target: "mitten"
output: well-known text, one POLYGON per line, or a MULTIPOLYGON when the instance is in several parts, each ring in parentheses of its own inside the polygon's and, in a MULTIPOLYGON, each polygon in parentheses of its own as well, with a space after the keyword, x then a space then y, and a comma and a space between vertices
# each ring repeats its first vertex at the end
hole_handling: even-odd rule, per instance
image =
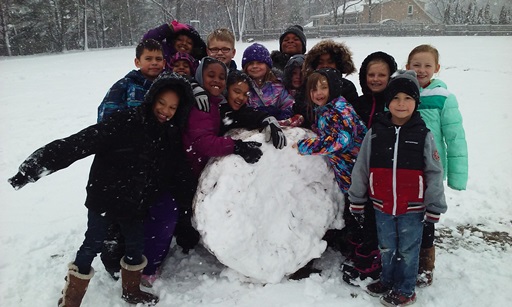
POLYGON ((34 180, 24 174, 20 172, 17 173, 17 174, 7 180, 12 185, 15 190, 19 190, 20 189, 28 183, 30 182, 34 182, 34 180))
POLYGON ((193 82, 191 85, 192 87, 194 96, 196 101, 196 105, 198 109, 204 112, 208 113, 210 109, 209 102, 207 94, 202 87, 200 87, 198 83, 193 82))
POLYGON ((424 221, 426 222, 435 223, 439 222, 440 218, 440 213, 435 213, 437 212, 430 211, 427 209, 425 213, 424 221))
POLYGON ((260 148, 259 148, 262 144, 258 142, 248 141, 250 142, 244 142, 241 140, 235 140, 234 154, 240 155, 247 163, 254 163, 258 162, 258 161, 262 155, 263 154, 260 148))
POLYGON ((188 31, 189 30, 190 30, 189 26, 185 24, 179 23, 177 20, 173 20, 170 24, 171 29, 176 33, 177 32, 184 30, 188 31))
POLYGON ((362 204, 351 203, 349 208, 352 215, 361 228, 364 224, 364 218, 365 220, 364 213, 364 209, 365 205, 364 203, 362 204))
POLYGON ((187 215, 183 217, 180 217, 176 226, 174 234, 176 241, 177 245, 183 249, 183 253, 188 254, 189 250, 194 248, 198 244, 200 239, 200 235, 196 229, 192 225, 190 216, 187 215))
POLYGON ((271 117, 266 117, 262 122, 263 127, 265 130, 265 139, 267 143, 271 140, 272 140, 274 147, 278 149, 282 149, 287 143, 286 137, 285 136, 277 121, 274 117, 270 116, 271 117))

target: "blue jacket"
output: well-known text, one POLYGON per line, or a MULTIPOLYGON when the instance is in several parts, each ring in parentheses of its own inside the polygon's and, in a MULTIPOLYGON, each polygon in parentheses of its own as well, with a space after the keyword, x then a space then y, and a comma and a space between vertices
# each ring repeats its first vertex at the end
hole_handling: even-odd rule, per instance
POLYGON ((121 110, 124 110, 141 105, 144 100, 144 96, 149 89, 152 83, 153 82, 145 78, 139 70, 131 70, 126 76, 115 83, 109 90, 98 108, 98 117, 97 122, 100 122, 111 116, 114 113, 121 110))

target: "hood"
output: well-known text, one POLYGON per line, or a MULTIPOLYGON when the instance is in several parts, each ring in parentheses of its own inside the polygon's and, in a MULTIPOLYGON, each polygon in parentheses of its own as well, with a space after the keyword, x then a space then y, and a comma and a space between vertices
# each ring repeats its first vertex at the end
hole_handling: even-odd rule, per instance
POLYGON ((195 75, 195 79, 202 88, 204 84, 204 83, 202 75, 203 75, 203 70, 209 65, 213 63, 217 63, 221 64, 225 71, 226 79, 228 75, 228 70, 226 66, 223 62, 212 57, 207 56, 202 59, 199 65, 196 70, 195 75))
POLYGON ((297 55, 291 56, 284 68, 283 77, 283 82, 284 86, 288 89, 291 88, 293 70, 298 67, 301 69, 305 59, 305 56, 301 54, 297 55))
POLYGON ((348 75, 357 71, 352 60, 352 53, 347 46, 343 43, 334 42, 332 39, 326 39, 328 40, 323 40, 316 44, 306 55, 303 70, 303 76, 308 77, 316 68, 318 64, 320 56, 324 54, 329 53, 333 57, 336 64, 336 69, 340 71, 343 74, 348 75))
POLYGON ((371 54, 365 58, 361 65, 359 72, 359 81, 363 94, 370 94, 371 92, 367 86, 366 77, 367 73, 368 65, 371 61, 379 59, 384 61, 388 65, 390 72, 390 76, 396 72, 397 68, 397 64, 394 58, 390 55, 382 51, 378 51, 371 54))
MULTIPOLYGON (((200 35, 196 30, 195 28, 190 25, 186 25, 190 28, 187 30, 183 30, 176 32, 172 32, 170 38, 173 42, 178 35, 185 35, 192 39, 193 43, 193 48, 191 54, 196 60, 199 60, 206 56, 207 56, 206 49, 206 44, 203 40, 200 35)), ((172 54, 176 53, 176 50, 175 51, 173 46, 172 48, 173 50, 172 54)))
POLYGON ((343 82, 341 77, 341 73, 338 70, 329 68, 324 68, 322 69, 314 71, 317 72, 321 74, 326 77, 328 82, 329 88, 329 97, 328 102, 330 102, 339 97, 342 96, 342 90, 343 82))

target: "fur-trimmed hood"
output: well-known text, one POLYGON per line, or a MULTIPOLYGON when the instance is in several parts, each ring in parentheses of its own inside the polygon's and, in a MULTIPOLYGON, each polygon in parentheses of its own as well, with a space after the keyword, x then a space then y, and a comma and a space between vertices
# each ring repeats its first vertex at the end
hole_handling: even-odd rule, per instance
POLYGON ((336 64, 336 69, 340 71, 343 74, 348 75, 357 72, 353 62, 352 57, 352 53, 348 47, 343 43, 336 42, 330 39, 326 39, 321 41, 311 48, 306 55, 303 70, 303 76, 308 77, 316 68, 318 64, 320 56, 327 53, 331 54, 336 64))

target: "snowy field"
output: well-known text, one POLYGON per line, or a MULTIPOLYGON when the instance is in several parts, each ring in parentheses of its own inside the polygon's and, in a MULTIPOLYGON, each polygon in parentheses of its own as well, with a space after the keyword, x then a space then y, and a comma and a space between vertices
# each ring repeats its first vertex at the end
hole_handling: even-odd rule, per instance
MULTIPOLYGON (((87 158, 18 191, 14 191, 6 179, 15 174, 20 163, 37 148, 55 139, 67 136, 95 123, 98 106, 109 87, 133 68, 134 47, 106 50, 0 59, 0 246, 0 306, 55 306, 63 286, 67 263, 72 260, 83 239, 86 224, 85 189, 91 158, 87 158)), ((506 136, 512 129, 512 106, 509 87, 512 82, 512 37, 355 37, 335 39, 344 42, 352 49, 357 68, 368 54, 380 49, 393 55, 400 67, 404 67, 408 53, 416 45, 430 43, 439 49, 441 56, 441 70, 439 76, 457 96, 463 116, 469 150, 470 167, 468 191, 460 192, 447 189, 448 210, 438 225, 437 258, 434 285, 418 290, 417 306, 509 306, 512 299, 512 239, 512 187, 511 138, 506 136)), ((152 290, 160 296, 159 306, 232 306, 254 307, 267 306, 379 306, 378 299, 371 297, 359 288, 349 286, 342 281, 339 266, 343 259, 329 248, 316 264, 323 272, 300 281, 283 280, 279 283, 269 284, 250 283, 230 273, 206 249, 199 247, 189 255, 183 255, 175 246, 164 266, 163 275, 152 290)), ((93 264, 97 271, 84 298, 83 306, 130 306, 120 299, 121 283, 110 279, 97 256, 93 264)), ((248 43, 238 43, 236 61, 240 65, 242 53, 248 43)), ((278 49, 278 40, 263 42, 270 50, 278 49)), ((359 89, 358 76, 348 76, 359 89)), ((310 39, 308 49, 320 40, 310 39)))

